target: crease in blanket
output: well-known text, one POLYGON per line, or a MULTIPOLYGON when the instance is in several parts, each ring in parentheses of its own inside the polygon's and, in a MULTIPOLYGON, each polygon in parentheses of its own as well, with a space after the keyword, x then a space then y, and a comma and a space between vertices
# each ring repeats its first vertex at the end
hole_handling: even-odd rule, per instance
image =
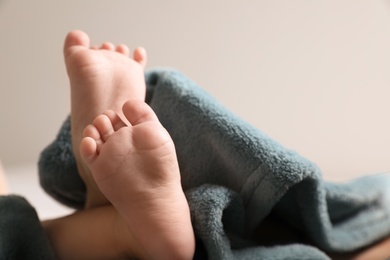
MULTIPOLYGON (((226 109, 197 85, 177 71, 168 69, 158 69, 146 73, 147 91, 146 101, 155 111, 161 122, 171 135, 175 143, 182 177, 182 184, 189 202, 197 243, 195 258, 202 259, 207 255, 209 259, 329 259, 326 253, 338 253, 349 252, 370 244, 390 234, 389 176, 379 175, 362 178, 343 184, 335 184, 324 182, 321 178, 321 173, 317 166, 295 152, 285 148, 226 109), (267 233, 262 229, 266 221, 276 221, 282 225, 276 225, 276 230, 267 233), (284 229, 292 231, 294 239, 286 242, 280 234, 284 229), (274 241, 270 245, 271 235, 274 241)), ((71 147, 70 122, 68 117, 57 137, 41 154, 39 162, 39 173, 42 187, 52 196, 60 202, 76 208, 82 207, 85 199, 85 188, 78 174, 71 147)))

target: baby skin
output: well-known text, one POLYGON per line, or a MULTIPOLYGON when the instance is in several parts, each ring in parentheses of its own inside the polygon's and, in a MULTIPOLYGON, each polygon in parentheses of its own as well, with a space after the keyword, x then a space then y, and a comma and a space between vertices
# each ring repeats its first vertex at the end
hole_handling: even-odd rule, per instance
POLYGON ((139 100, 130 100, 123 105, 123 113, 128 122, 128 126, 114 111, 108 111, 95 119, 93 124, 86 127, 80 149, 82 158, 91 170, 92 175, 101 191, 112 203, 126 222, 128 235, 137 241, 130 250, 145 259, 192 259, 194 250, 194 238, 188 205, 180 184, 180 174, 174 145, 168 133, 159 122, 156 115, 148 105, 139 100))
POLYGON ((3 195, 7 194, 8 190, 7 192, 7 187, 5 175, 1 162, 0 163, 0 196, 3 195))
POLYGON ((144 67, 146 63, 146 51, 142 48, 136 48, 133 53, 133 58, 129 57, 129 48, 125 45, 119 45, 116 47, 111 43, 107 42, 98 47, 91 47, 88 35, 81 31, 72 31, 67 35, 64 45, 64 58, 70 82, 71 90, 71 127, 73 151, 78 165, 79 174, 85 183, 87 188, 86 208, 91 208, 109 203, 97 187, 89 169, 81 159, 79 149, 84 129, 88 125, 93 121, 95 117, 109 109, 114 111, 123 117, 121 109, 124 102, 130 99, 144 100, 146 91, 144 77, 144 67))
POLYGON ((44 222, 43 225, 58 259, 124 259, 136 257, 142 259, 192 259, 195 248, 195 242, 188 205, 181 186, 179 169, 174 144, 168 133, 160 123, 155 113, 144 101, 145 95, 145 86, 143 70, 146 62, 146 52, 142 49, 136 49, 131 60, 128 56, 129 52, 127 47, 123 45, 116 47, 109 43, 104 44, 99 48, 89 46, 89 38, 85 33, 78 31, 70 32, 65 41, 64 54, 71 85, 72 143, 79 172, 87 187, 87 203, 85 209, 63 218, 44 222))

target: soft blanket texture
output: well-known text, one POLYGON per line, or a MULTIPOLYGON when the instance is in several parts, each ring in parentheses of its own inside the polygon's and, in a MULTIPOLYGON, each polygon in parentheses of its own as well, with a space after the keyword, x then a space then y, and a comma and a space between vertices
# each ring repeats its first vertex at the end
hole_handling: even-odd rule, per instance
MULTIPOLYGON (((183 186, 191 209, 193 224, 197 239, 196 259, 226 259, 329 259, 325 252, 349 252, 370 244, 390 234, 389 176, 381 175, 362 178, 346 184, 335 184, 323 182, 320 171, 315 165, 298 154, 285 148, 260 131, 231 113, 194 83, 178 72, 171 70, 156 70, 147 73, 147 101, 157 114, 161 122, 172 136, 176 146, 181 173, 183 186)), ((39 163, 41 185, 48 193, 61 202, 76 208, 82 208, 85 197, 85 188, 77 173, 70 140, 70 122, 67 118, 56 139, 42 152, 39 163)))
POLYGON ((35 210, 24 198, 17 196, 12 195, 8 196, 0 196, 0 260, 22 260, 26 259, 39 260, 55 260, 54 255, 49 245, 49 243, 44 233, 35 210))

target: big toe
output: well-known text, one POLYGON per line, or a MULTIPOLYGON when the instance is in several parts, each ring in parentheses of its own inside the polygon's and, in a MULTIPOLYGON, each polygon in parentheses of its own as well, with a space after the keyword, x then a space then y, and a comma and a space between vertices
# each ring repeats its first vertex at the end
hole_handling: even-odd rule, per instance
POLYGON ((125 102, 122 108, 122 110, 124 114, 127 119, 132 125, 136 125, 149 121, 157 121, 158 123, 158 119, 156 115, 149 105, 147 105, 144 101, 135 99, 133 99, 126 102, 125 102))
POLYGON ((66 56, 70 55, 73 51, 73 48, 76 47, 85 47, 89 48, 90 40, 88 35, 84 32, 79 30, 75 30, 68 33, 65 39, 64 46, 64 52, 65 56, 66 56))

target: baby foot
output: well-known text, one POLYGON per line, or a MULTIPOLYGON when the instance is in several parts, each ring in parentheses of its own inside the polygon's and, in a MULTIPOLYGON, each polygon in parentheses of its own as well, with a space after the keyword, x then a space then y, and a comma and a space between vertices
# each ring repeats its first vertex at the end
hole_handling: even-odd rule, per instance
POLYGON ((188 205, 180 183, 180 174, 173 142, 167 131, 163 127, 150 107, 145 103, 139 100, 130 100, 124 104, 123 111, 124 115, 130 124, 126 125, 115 112, 109 111, 95 119, 93 124, 85 128, 84 135, 80 148, 82 158, 91 170, 92 175, 101 191, 107 197, 122 216, 127 224, 128 230, 122 232, 129 232, 140 244, 138 249, 131 248, 131 251, 137 251, 138 256, 149 259, 192 259, 194 251, 194 238, 188 205))
POLYGON ((84 165, 80 159, 79 148, 83 133, 84 128, 98 115, 109 109, 113 110, 121 116, 121 108, 124 102, 129 99, 133 99, 144 100, 145 96, 144 67, 146 63, 146 53, 144 49, 140 48, 136 49, 133 54, 133 59, 129 58, 129 50, 127 46, 119 44, 116 48, 112 43, 104 43, 100 48, 94 47, 90 47, 90 41, 88 35, 80 31, 73 31, 68 34, 65 40, 64 47, 64 56, 71 87, 71 122, 72 144, 74 148, 74 153, 78 166, 79 173, 86 185, 87 189, 87 195, 86 208, 108 203, 108 202, 98 189, 90 173, 89 168, 84 165))

